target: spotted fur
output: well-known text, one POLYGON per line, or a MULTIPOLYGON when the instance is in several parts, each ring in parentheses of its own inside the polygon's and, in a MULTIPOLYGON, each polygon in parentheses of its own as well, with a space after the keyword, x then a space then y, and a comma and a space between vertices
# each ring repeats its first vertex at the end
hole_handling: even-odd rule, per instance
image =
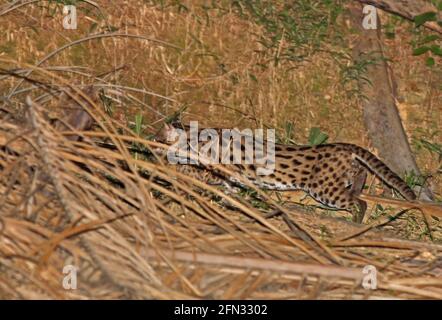
MULTIPOLYGON (((321 203, 332 208, 350 211, 354 214, 354 221, 361 223, 364 217, 367 206, 366 202, 359 198, 366 180, 367 170, 372 172, 390 186, 398 191, 408 200, 414 200, 416 196, 410 187, 394 172, 371 152, 356 145, 340 143, 313 146, 304 146, 275 144, 275 168, 272 174, 261 176, 257 174, 257 169, 261 166, 256 164, 230 164, 225 166, 239 173, 260 188, 280 191, 297 190, 303 190, 316 200, 321 203)), ((223 177, 231 182, 242 184, 239 180, 232 177, 223 177)), ((170 126, 167 130, 167 137, 171 135, 170 126)), ((243 161, 245 148, 241 147, 243 161)), ((186 170, 189 171, 189 166, 185 165, 186 170)))

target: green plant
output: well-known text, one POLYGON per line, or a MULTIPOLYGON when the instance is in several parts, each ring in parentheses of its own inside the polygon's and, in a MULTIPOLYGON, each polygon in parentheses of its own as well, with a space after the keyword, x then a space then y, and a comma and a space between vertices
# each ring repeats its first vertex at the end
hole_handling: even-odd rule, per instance
POLYGON ((239 189, 238 196, 240 197, 247 200, 252 206, 258 209, 265 210, 269 210, 270 208, 269 204, 264 200, 260 197, 257 191, 251 188, 247 187, 242 187, 239 189))
MULTIPOLYGON (((301 62, 322 50, 322 43, 326 41, 328 42, 340 39, 340 32, 334 32, 337 18, 343 11, 341 1, 319 0, 301 0, 288 2, 284 1, 254 0, 237 0, 232 2, 233 6, 241 16, 248 20, 253 20, 258 24, 264 27, 267 32, 259 38, 259 42, 263 47, 262 52, 267 51, 271 51, 273 58, 273 62, 276 66, 282 61, 286 60, 296 62, 301 62)), ((261 66, 266 67, 266 63, 261 66)))
MULTIPOLYGON (((133 131, 137 136, 141 137, 143 129, 143 115, 139 113, 135 115, 135 120, 133 125, 131 126, 133 131)), ((136 149, 144 150, 144 146, 141 144, 134 142, 132 142, 132 146, 135 150, 136 149)), ((134 154, 134 158, 137 159, 139 158, 140 153, 139 153, 135 151, 134 154)))
POLYGON ((364 55, 356 60, 348 58, 346 63, 339 63, 341 71, 340 78, 343 86, 347 95, 350 96, 355 95, 363 99, 366 97, 362 95, 363 90, 362 89, 362 85, 372 85, 370 79, 366 77, 368 67, 376 64, 385 59, 380 57, 377 52, 369 52, 364 55))
POLYGON ((292 122, 286 121, 284 125, 284 130, 282 134, 278 134, 276 138, 276 140, 278 143, 285 144, 296 144, 294 140, 294 125, 292 122))
POLYGON ((318 145, 322 144, 326 142, 328 138, 328 135, 320 130, 320 128, 314 127, 312 128, 311 128, 308 139, 308 144, 312 146, 318 145))
POLYGON ((133 129, 135 133, 139 136, 141 136, 142 131, 143 115, 141 114, 137 114, 135 117, 135 124, 134 129, 133 129))
POLYGON ((422 187, 425 183, 428 177, 423 176, 421 175, 417 175, 413 170, 409 172, 407 172, 404 176, 404 180, 407 184, 409 186, 412 188, 418 186, 422 187))
MULTIPOLYGON (((419 29, 417 32, 418 38, 412 42, 413 48, 413 55, 418 56, 426 54, 426 62, 425 62, 428 67, 433 67, 436 63, 442 56, 442 48, 440 44, 440 36, 434 34, 428 35, 421 31, 419 28, 427 22, 436 22, 442 27, 442 20, 438 20, 438 12, 426 12, 422 14, 415 17, 414 21, 415 27, 419 29)), ((438 11, 442 10, 442 0, 437 5, 438 11)))
POLYGON ((438 162, 442 161, 442 144, 428 141, 428 140, 421 138, 419 139, 413 139, 414 145, 419 149, 423 149, 421 148, 428 150, 430 153, 438 155, 438 162))

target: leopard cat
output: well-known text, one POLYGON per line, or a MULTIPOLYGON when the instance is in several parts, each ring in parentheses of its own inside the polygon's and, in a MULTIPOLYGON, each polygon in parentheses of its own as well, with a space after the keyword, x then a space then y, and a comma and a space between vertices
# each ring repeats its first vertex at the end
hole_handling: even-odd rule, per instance
MULTIPOLYGON (((285 145, 274 143, 274 150, 275 160, 273 173, 265 175, 256 174, 263 165, 254 163, 226 164, 225 166, 242 176, 260 188, 279 191, 298 190, 303 190, 320 203, 334 209, 350 211, 353 215, 353 220, 358 223, 362 223, 367 207, 367 203, 359 198, 366 181, 367 169, 377 176, 388 185, 396 190, 406 199, 410 201, 416 199, 416 195, 408 185, 394 172, 371 152, 359 146, 353 144, 341 143, 324 144, 312 146, 300 145, 285 145)), ((170 145, 177 142, 178 131, 176 126, 165 125, 158 135, 157 140, 170 145)), ((219 173, 212 175, 204 173, 202 178, 216 177, 215 183, 223 179, 241 185, 241 181, 233 177, 220 176, 219 173)), ((178 165, 180 171, 189 174, 196 166, 187 164, 178 165)), ((244 140, 240 139, 242 156, 243 161, 245 151, 244 140)), ((186 131, 189 127, 183 127, 186 131)))

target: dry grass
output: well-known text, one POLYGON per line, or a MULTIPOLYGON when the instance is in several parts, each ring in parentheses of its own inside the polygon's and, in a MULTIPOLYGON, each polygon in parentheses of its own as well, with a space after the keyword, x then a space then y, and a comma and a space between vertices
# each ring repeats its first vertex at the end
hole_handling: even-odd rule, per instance
MULTIPOLYGON (((61 13, 49 16, 56 3, 27 4, 3 14, 8 2, 0 6, 0 66, 0 88, 2 100, 0 138, 0 298, 116 299, 121 298, 149 299, 204 298, 244 299, 329 298, 442 298, 441 265, 441 227, 438 220, 430 219, 428 226, 419 212, 407 211, 391 221, 385 217, 398 215, 399 210, 372 208, 373 223, 387 219, 381 227, 366 229, 335 217, 348 214, 294 207, 275 194, 258 190, 241 196, 229 196, 219 189, 179 172, 151 154, 152 150, 163 146, 147 139, 167 117, 185 106, 184 120, 199 120, 205 125, 251 127, 277 127, 282 137, 287 120, 295 124, 294 140, 305 142, 310 127, 317 126, 331 135, 329 139, 366 144, 357 98, 346 94, 336 75, 340 70, 326 53, 319 53, 307 63, 284 61, 276 65, 270 62, 274 53, 265 51, 257 41, 263 32, 262 26, 241 18, 232 10, 202 10, 199 1, 187 2, 188 11, 137 2, 125 7, 97 1, 106 18, 100 21, 96 8, 89 13, 79 10, 79 30, 62 30, 61 13), (59 91, 76 98, 87 84, 100 90, 103 103, 83 105, 96 121, 94 131, 81 132, 81 142, 67 139, 73 133, 56 131, 47 118, 59 115, 62 106, 58 97, 59 91), (78 290, 63 290, 63 267, 69 263, 79 267, 78 290), (364 290, 360 284, 366 264, 378 268, 378 290, 364 290), (143 132, 133 132, 136 114, 144 116, 143 132), (109 33, 109 25, 115 34, 82 40, 100 31, 109 33), (99 141, 109 141, 118 148, 105 148, 99 141), (134 145, 145 154, 129 151, 134 145)), ((427 138, 430 133, 417 130, 424 118, 429 128, 440 128, 440 90, 431 89, 440 75, 435 71, 423 70, 419 61, 411 61, 405 34, 388 45, 399 52, 397 74, 404 93, 403 113, 406 117, 405 124, 410 135, 427 138), (431 81, 425 86, 409 74, 418 74, 431 81), (428 101, 423 110, 416 108, 422 101, 428 101), (422 86, 411 90, 414 82, 422 86)), ((417 155, 421 167, 436 173, 438 161, 422 149, 417 155)), ((440 177, 433 178, 436 194, 440 196, 440 177)), ((431 132, 433 141, 440 141, 440 133, 431 132)))

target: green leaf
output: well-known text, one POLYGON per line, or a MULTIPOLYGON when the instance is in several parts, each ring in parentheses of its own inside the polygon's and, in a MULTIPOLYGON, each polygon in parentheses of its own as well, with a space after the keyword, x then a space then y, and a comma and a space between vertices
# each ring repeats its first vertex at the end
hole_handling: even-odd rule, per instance
POLYGON ((418 27, 429 21, 436 21, 437 19, 437 13, 435 12, 427 12, 417 16, 414 18, 415 26, 418 27))
POLYGON ((438 10, 441 10, 442 12, 442 1, 440 1, 437 6, 438 10))
POLYGON ((422 47, 415 48, 413 51, 413 55, 416 56, 421 55, 429 51, 430 49, 430 47, 426 46, 420 46, 422 47))
POLYGON ((394 39, 395 37, 395 32, 386 32, 386 34, 385 34, 388 39, 394 39))
POLYGON ((253 74, 250 73, 249 75, 251 79, 255 82, 259 82, 258 81, 257 77, 253 74))
POLYGON ((426 65, 429 67, 431 67, 435 65, 435 61, 434 58, 430 57, 429 56, 426 60, 426 65))
POLYGON ((141 114, 137 114, 135 117, 135 127, 134 132, 138 135, 140 135, 142 131, 143 115, 141 114))
POLYGON ((440 46, 436 45, 432 45, 430 49, 432 53, 438 56, 442 56, 442 50, 440 46))
POLYGON ((284 143, 289 142, 293 137, 294 126, 292 122, 290 122, 286 121, 285 126, 285 139, 284 143))
POLYGON ((308 141, 311 146, 319 145, 323 143, 328 139, 328 135, 325 133, 321 132, 320 128, 314 127, 310 130, 308 141))
POLYGON ((431 35, 427 36, 418 43, 423 44, 425 44, 431 42, 432 42, 439 39, 439 36, 435 35, 431 35))

